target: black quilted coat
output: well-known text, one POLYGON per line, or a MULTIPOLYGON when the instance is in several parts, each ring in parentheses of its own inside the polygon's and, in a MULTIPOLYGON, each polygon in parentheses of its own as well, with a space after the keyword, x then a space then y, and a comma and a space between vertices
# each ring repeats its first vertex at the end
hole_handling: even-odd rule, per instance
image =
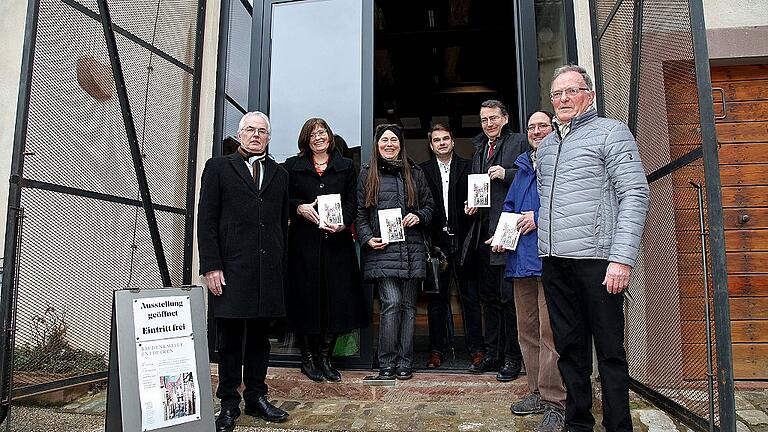
POLYGON ((401 169, 379 160, 380 187, 377 206, 365 208, 365 183, 370 170, 367 165, 362 168, 359 176, 357 192, 358 196, 357 203, 356 227, 361 247, 363 275, 366 280, 390 277, 394 278, 423 279, 426 274, 426 259, 424 241, 424 229, 429 226, 434 210, 434 202, 421 168, 409 161, 418 196, 416 208, 408 208, 401 169), (404 217, 408 213, 415 213, 420 219, 419 224, 405 229, 406 241, 391 243, 381 250, 373 250, 367 243, 372 237, 381 237, 378 218, 378 209, 401 208, 404 217))

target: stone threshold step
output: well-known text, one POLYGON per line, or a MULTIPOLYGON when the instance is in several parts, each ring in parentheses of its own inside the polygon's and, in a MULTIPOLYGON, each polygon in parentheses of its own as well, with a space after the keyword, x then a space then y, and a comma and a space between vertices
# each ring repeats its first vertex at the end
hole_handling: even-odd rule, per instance
MULTIPOLYGON (((384 386, 364 384, 362 378, 376 374, 370 371, 342 371, 342 381, 338 383, 324 382, 313 382, 306 377, 296 368, 269 368, 266 382, 269 387, 269 397, 286 400, 351 400, 359 402, 368 402, 383 401, 395 403, 418 402, 452 402, 464 398, 475 403, 489 402, 507 404, 514 402, 527 393, 527 386, 525 375, 509 383, 498 382, 493 374, 476 375, 447 373, 420 373, 416 370, 412 379, 405 381, 395 381, 394 386, 384 386)), ((218 378, 215 368, 212 372, 213 387, 217 386, 218 378)))

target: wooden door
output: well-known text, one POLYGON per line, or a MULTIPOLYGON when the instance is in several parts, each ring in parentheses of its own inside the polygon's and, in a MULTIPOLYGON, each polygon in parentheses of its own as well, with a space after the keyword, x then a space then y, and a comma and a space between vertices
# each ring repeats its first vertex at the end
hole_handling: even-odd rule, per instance
POLYGON ((712 67, 712 88, 722 88, 726 101, 725 113, 718 90, 714 92, 716 114, 725 114, 725 118, 716 120, 717 137, 720 147, 719 155, 723 202, 725 234, 735 379, 740 380, 768 379, 768 65, 712 67))

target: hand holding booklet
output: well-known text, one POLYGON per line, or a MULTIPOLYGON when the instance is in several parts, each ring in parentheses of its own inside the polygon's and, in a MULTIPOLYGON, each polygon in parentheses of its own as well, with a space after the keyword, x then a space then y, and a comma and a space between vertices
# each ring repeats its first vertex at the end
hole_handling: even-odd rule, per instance
POLYGON ((519 239, 520 233, 517 227, 517 222, 523 214, 502 212, 500 216, 491 244, 491 246, 496 246, 500 245, 509 250, 515 250, 519 239))
POLYGON ((470 208, 475 207, 490 207, 490 178, 488 174, 470 174, 468 177, 468 205, 470 208))
POLYGON ((405 235, 403 225, 402 209, 398 208, 393 208, 391 209, 383 209, 378 211, 379 225, 381 233, 382 243, 388 243, 401 242, 405 240, 405 235))
POLYGON ((341 198, 340 194, 329 194, 325 195, 317 195, 317 206, 319 218, 319 226, 338 225, 343 224, 343 219, 341 202, 341 198))

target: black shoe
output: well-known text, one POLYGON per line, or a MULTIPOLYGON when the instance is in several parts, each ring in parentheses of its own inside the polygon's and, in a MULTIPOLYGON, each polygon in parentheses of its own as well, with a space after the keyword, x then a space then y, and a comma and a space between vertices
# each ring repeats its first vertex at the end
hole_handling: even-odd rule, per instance
POLYGON ((313 381, 320 382, 324 381, 324 377, 323 373, 317 366, 317 359, 315 355, 310 351, 304 351, 301 355, 301 364, 300 369, 303 374, 313 381))
POLYGON ((388 380, 394 380, 396 377, 396 369, 393 367, 387 367, 385 368, 381 368, 378 375, 377 379, 388 380))
POLYGON ((396 379, 401 380, 408 380, 412 378, 413 376, 412 369, 410 368, 405 367, 401 367, 397 369, 396 375, 396 379))
POLYGON ((518 378, 520 374, 521 370, 521 364, 520 360, 511 359, 507 359, 502 367, 496 376, 497 381, 506 382, 512 381, 518 378))
POLYGON ((334 382, 341 382, 341 374, 331 365, 329 357, 321 353, 320 360, 320 369, 322 374, 327 381, 334 382))
POLYGON ((486 356, 483 360, 476 364, 472 364, 469 368, 468 371, 473 374, 481 374, 487 372, 494 371, 498 370, 498 364, 496 360, 490 357, 486 356))
POLYGON ((319 368, 325 379, 331 382, 337 382, 341 381, 341 374, 331 365, 330 358, 332 355, 332 349, 335 345, 336 337, 332 335, 323 335, 321 341, 319 363, 319 368))
POLYGON ((258 397, 254 406, 246 405, 244 413, 250 416, 259 417, 269 422, 283 422, 288 418, 289 414, 283 410, 272 405, 268 400, 266 395, 262 395, 258 397))
POLYGON ((216 432, 231 432, 234 430, 235 424, 236 419, 240 416, 240 409, 237 407, 230 408, 222 408, 220 412, 215 421, 216 432))

